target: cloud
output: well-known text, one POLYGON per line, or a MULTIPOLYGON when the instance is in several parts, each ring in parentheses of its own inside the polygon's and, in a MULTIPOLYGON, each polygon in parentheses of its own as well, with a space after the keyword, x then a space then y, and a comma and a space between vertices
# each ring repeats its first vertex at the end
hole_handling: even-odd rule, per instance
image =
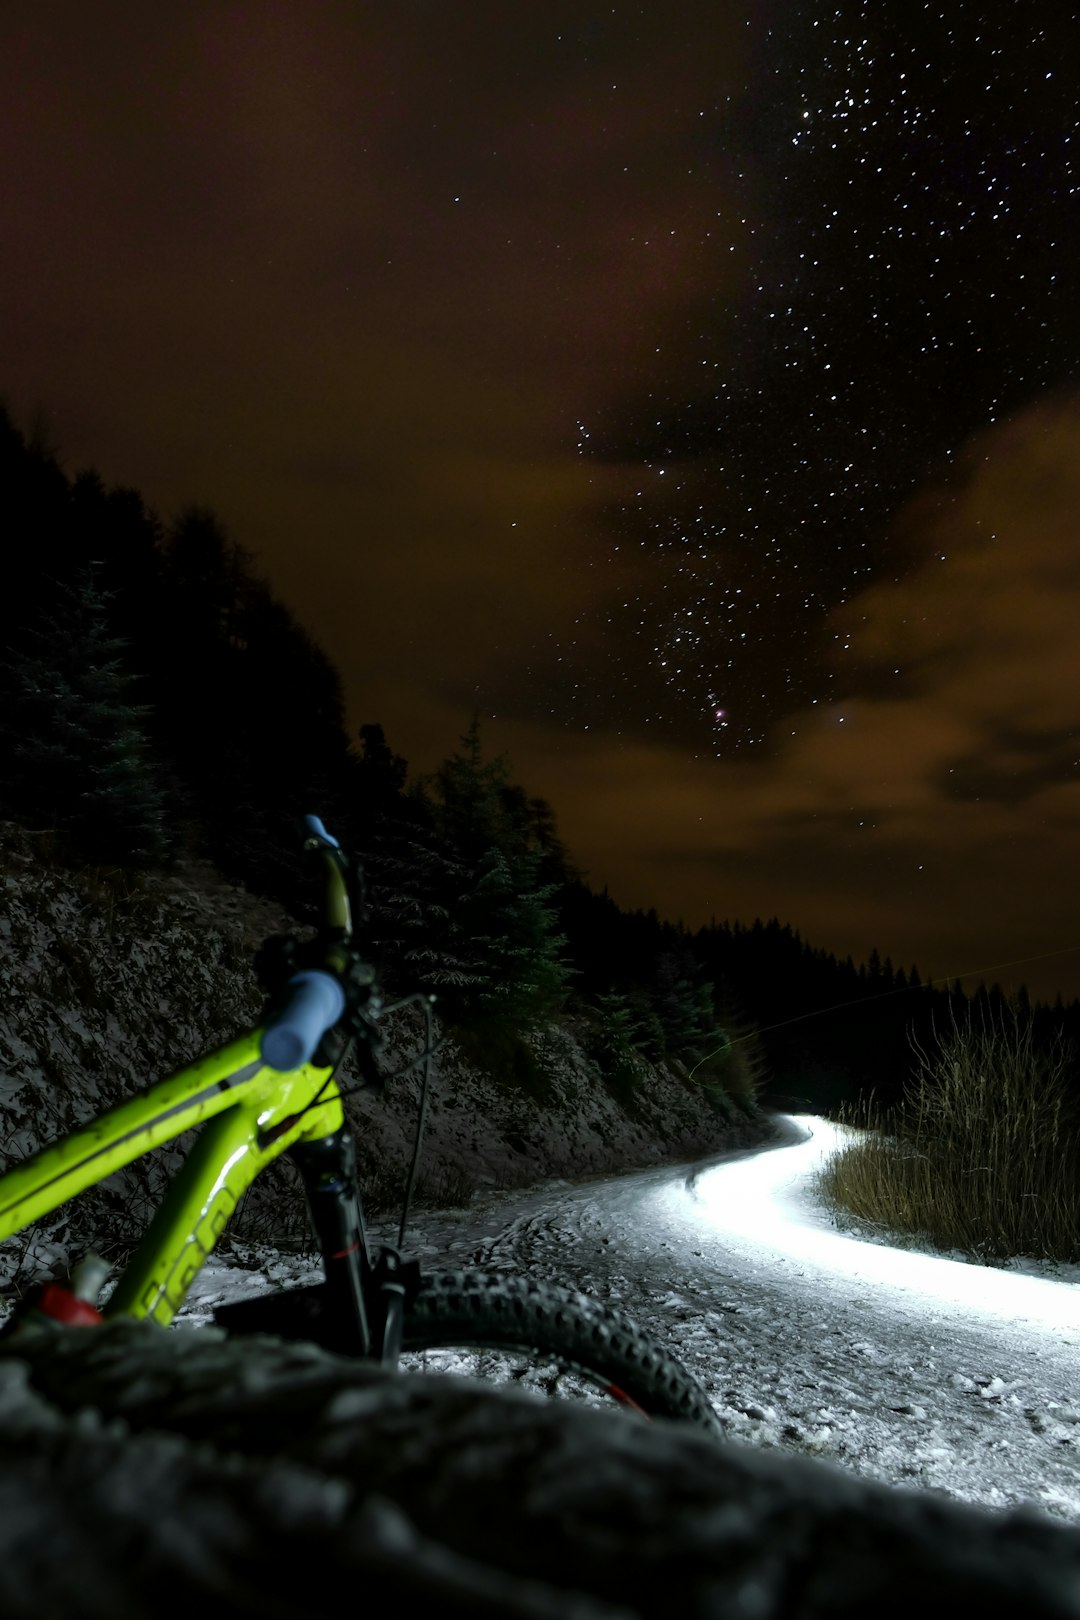
POLYGON ((920 533, 925 560, 901 582, 880 585, 858 596, 838 618, 838 628, 851 634, 853 659, 881 672, 895 667, 923 694, 989 739, 998 731, 1045 733, 1076 724, 1080 708, 1075 685, 1080 666, 1075 614, 1080 591, 1080 560, 1076 515, 1080 507, 1080 415, 1074 406, 1043 405, 981 440, 968 454, 968 480, 920 533))
POLYGON ((911 559, 903 578, 861 591, 833 618, 845 698, 809 706, 779 722, 776 751, 764 762, 692 759, 666 744, 623 746, 613 737, 557 750, 519 730, 512 740, 515 759, 533 758, 563 820, 567 837, 593 876, 626 905, 654 905, 695 925, 716 917, 780 916, 824 947, 864 958, 873 946, 934 975, 985 967, 987 979, 1028 983, 1045 994, 1079 991, 1080 895, 1075 835, 1080 822, 1080 408, 1068 402, 1037 407, 972 444, 955 485, 922 495, 900 519, 911 559), (999 964, 1060 949, 1054 960, 1006 969, 999 964))

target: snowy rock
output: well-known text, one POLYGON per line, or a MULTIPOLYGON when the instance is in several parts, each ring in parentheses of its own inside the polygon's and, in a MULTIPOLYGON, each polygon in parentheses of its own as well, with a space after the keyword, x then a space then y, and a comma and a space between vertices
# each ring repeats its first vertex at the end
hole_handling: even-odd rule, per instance
POLYGON ((1080 1617, 1080 1534, 1028 1513, 994 1516, 925 1495, 867 1484, 824 1464, 718 1444, 681 1428, 503 1394, 463 1380, 388 1375, 304 1345, 122 1324, 46 1335, 11 1346, 0 1361, 0 1611, 10 1620, 45 1614, 149 1616, 197 1605, 200 1615, 320 1616, 339 1612, 344 1592, 360 1612, 379 1602, 437 1615, 582 1620, 634 1616, 779 1620, 874 1616, 1080 1617))

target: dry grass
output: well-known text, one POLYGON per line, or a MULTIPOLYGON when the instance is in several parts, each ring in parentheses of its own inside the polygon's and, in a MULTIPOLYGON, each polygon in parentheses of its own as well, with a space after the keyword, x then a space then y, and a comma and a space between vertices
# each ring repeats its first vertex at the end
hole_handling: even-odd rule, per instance
POLYGON ((1039 1046, 1030 1019, 1008 1011, 985 1023, 952 1024, 931 1054, 917 1047, 918 1066, 915 1080, 898 1116, 886 1126, 867 1109, 845 1122, 863 1127, 858 1140, 835 1155, 822 1172, 821 1190, 828 1204, 897 1232, 928 1237, 934 1245, 990 1261, 1021 1255, 1065 1261, 1080 1260, 1080 1109, 1071 1054, 1059 1038, 1039 1046))

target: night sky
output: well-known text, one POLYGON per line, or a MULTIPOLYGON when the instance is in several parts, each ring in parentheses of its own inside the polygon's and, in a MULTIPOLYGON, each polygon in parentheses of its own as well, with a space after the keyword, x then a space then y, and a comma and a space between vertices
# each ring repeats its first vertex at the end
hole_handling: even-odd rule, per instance
POLYGON ((66 466, 137 487, 165 520, 191 500, 211 504, 343 672, 353 727, 376 720, 417 771, 433 769, 477 709, 528 790, 553 802, 565 839, 597 887, 690 923, 778 914, 818 945, 862 959, 873 946, 922 971, 1080 994, 1080 885, 1080 353, 1077 12, 1060 0, 849 0, 654 0, 637 4, 510 0, 255 0, 162 4, 55 1, 6 15, 0 45, 0 392, 25 426, 39 412, 66 466))

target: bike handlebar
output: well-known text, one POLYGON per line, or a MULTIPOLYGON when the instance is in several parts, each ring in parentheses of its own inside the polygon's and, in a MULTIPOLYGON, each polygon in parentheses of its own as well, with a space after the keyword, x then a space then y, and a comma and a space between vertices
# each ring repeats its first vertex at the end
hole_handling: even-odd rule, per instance
POLYGON ((271 1019, 262 1033, 260 1055, 267 1066, 279 1072, 291 1071, 310 1061, 322 1037, 343 1015, 346 1003, 344 990, 334 975, 320 970, 306 970, 294 975, 288 983, 289 998, 282 1010, 271 1019))
POLYGON ((337 850, 341 847, 339 841, 330 834, 325 827, 320 817, 313 814, 306 814, 302 819, 305 830, 310 838, 321 841, 337 850))

